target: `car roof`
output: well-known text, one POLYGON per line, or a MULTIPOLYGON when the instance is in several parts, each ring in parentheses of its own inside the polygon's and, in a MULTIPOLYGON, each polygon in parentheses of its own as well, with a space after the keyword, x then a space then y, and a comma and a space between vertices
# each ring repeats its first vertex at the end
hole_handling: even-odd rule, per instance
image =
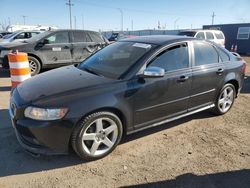
POLYGON ((90 30, 86 30, 74 29, 52 29, 47 31, 55 32, 68 31, 75 31, 88 32, 98 33, 100 32, 90 30))
POLYGON ((208 29, 195 29, 193 30, 181 30, 180 33, 183 32, 202 32, 200 31, 206 32, 210 31, 211 32, 223 32, 220 30, 214 30, 210 29, 212 30, 208 29))
POLYGON ((172 35, 151 35, 147 36, 142 36, 130 38, 128 38, 120 40, 121 42, 125 41, 128 42, 132 42, 145 43, 159 45, 163 45, 168 43, 181 41, 186 40, 195 40, 195 38, 191 37, 184 36, 172 35))

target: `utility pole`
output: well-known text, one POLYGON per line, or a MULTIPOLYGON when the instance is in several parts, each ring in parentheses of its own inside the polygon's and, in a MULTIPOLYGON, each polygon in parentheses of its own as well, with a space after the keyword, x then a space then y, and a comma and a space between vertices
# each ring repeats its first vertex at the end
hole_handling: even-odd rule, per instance
POLYGON ((11 25, 11 21, 9 16, 8 19, 8 24, 11 25))
POLYGON ((28 17, 24 15, 22 16, 23 18, 23 23, 25 26, 26 22, 26 17, 28 17))
POLYGON ((123 10, 119 8, 116 8, 120 11, 121 15, 121 32, 123 32, 123 10))
POLYGON ((131 29, 133 32, 133 20, 131 20, 131 29))
POLYGON ((212 18, 212 25, 214 25, 214 17, 216 16, 213 11, 212 18))
POLYGON ((72 29, 72 20, 71 11, 71 7, 75 4, 72 4, 71 0, 68 0, 68 4, 67 2, 66 5, 69 6, 69 10, 70 22, 70 29, 72 29))
POLYGON ((74 27, 76 30, 76 16, 74 16, 74 27))
POLYGON ((174 25, 174 29, 176 29, 176 25, 177 21, 181 18, 177 18, 176 20, 175 18, 174 25))
POLYGON ((84 31, 84 15, 82 13, 82 27, 84 31))

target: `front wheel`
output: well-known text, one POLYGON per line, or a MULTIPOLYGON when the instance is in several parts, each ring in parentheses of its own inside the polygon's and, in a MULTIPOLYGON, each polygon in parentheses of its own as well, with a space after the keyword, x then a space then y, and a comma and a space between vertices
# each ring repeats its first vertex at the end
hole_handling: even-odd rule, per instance
POLYGON ((31 76, 37 75, 40 71, 41 69, 41 65, 39 61, 35 58, 31 56, 28 56, 28 59, 31 72, 31 76))
POLYGON ((236 94, 235 87, 231 84, 229 83, 225 85, 224 86, 221 90, 219 96, 217 98, 216 103, 214 108, 214 112, 219 115, 221 115, 227 113, 231 108, 234 102, 236 94))
POLYGON ((73 132, 72 137, 72 146, 77 154, 82 158, 86 160, 95 160, 104 157, 113 151, 120 141, 122 136, 122 124, 118 116, 110 112, 97 112, 87 116, 84 120, 79 123, 73 132))

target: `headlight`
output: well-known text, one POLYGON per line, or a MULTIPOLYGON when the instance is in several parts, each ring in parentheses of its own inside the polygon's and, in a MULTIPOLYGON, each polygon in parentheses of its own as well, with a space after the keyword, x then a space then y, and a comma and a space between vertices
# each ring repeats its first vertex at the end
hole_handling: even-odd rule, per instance
POLYGON ((55 120, 60 119, 64 117, 68 110, 67 108, 52 109, 48 109, 33 107, 27 107, 24 112, 25 117, 26 117, 37 120, 55 120))

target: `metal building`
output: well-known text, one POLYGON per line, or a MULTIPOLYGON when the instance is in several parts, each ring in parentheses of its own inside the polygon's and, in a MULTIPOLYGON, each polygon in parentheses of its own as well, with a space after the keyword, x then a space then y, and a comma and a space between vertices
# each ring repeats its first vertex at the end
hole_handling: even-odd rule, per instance
POLYGON ((218 29, 222 31, 224 33, 225 37, 225 45, 226 49, 230 50, 233 44, 234 48, 236 44, 237 46, 237 52, 241 54, 250 54, 250 23, 239 23, 237 24, 230 24, 212 25, 205 25, 204 24, 203 29, 218 29))

